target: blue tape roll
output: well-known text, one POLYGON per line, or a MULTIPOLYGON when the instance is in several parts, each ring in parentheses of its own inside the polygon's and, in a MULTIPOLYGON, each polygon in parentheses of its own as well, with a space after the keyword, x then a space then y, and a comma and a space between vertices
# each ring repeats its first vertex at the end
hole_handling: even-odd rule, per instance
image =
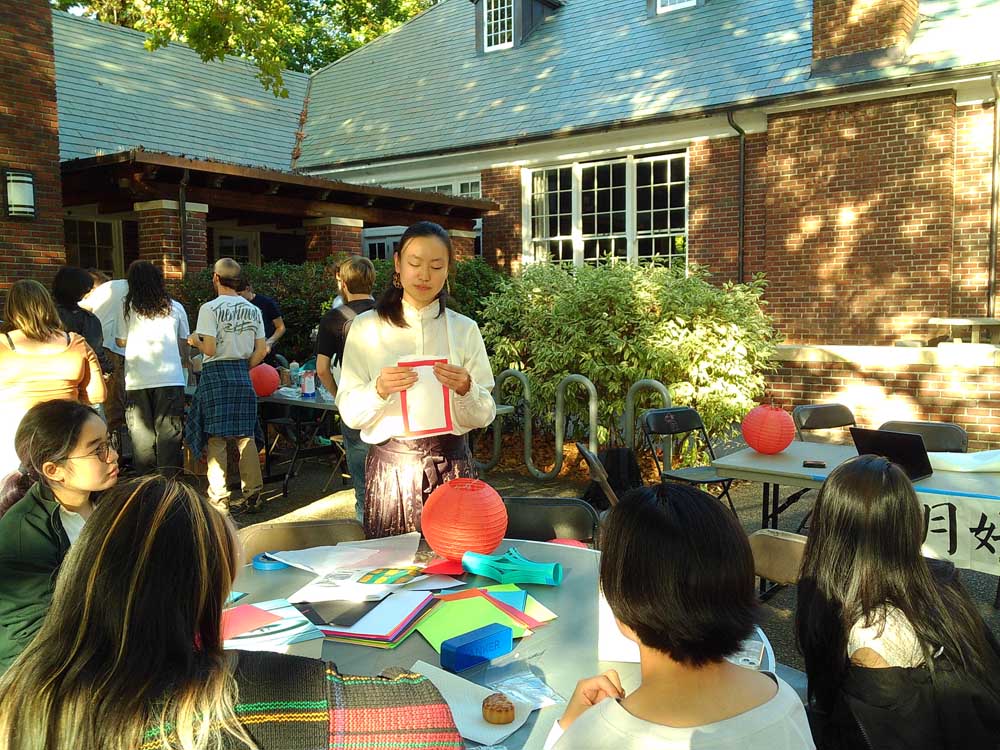
POLYGON ((282 569, 289 567, 287 564, 281 562, 267 557, 267 553, 260 553, 253 558, 252 563, 254 569, 264 571, 270 571, 282 569))

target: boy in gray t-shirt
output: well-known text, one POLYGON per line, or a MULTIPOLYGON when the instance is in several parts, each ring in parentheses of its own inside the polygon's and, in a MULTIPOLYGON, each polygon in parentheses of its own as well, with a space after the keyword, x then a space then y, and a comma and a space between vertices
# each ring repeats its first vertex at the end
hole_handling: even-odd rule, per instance
POLYGON ((208 466, 209 500, 219 512, 255 510, 263 484, 255 438, 257 430, 257 400, 248 371, 261 362, 267 354, 262 316, 258 308, 240 296, 241 269, 237 261, 225 257, 216 262, 212 280, 219 297, 202 305, 199 311, 195 334, 188 341, 203 354, 203 368, 185 430, 185 437, 193 453, 199 457, 206 452, 208 466), (243 501, 231 506, 226 482, 227 441, 234 439, 238 445, 243 501))

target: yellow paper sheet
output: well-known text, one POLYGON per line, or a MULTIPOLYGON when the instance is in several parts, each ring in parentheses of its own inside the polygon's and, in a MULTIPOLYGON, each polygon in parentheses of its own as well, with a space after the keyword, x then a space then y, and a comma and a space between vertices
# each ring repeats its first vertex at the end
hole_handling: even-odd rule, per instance
MULTIPOLYGON (((558 615, 547 608, 529 594, 528 593, 525 609, 525 614, 539 622, 548 622, 557 618, 558 615)), ((520 588, 515 584, 497 584, 488 586, 482 588, 487 591, 516 591, 520 588)))
POLYGON ((439 654, 442 642, 448 639, 494 623, 509 626, 512 630, 514 638, 520 638, 531 634, 531 631, 492 604, 489 600, 481 596, 441 602, 418 624, 417 630, 439 654))

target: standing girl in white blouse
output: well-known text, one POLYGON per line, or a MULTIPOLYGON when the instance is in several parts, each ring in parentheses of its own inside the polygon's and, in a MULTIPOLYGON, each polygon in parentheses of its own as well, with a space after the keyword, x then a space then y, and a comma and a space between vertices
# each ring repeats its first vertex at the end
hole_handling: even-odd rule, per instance
POLYGON ((442 227, 431 222, 418 222, 405 231, 395 251, 392 286, 379 298, 375 309, 355 318, 345 344, 341 380, 336 401, 344 423, 361 431, 361 438, 372 446, 367 459, 364 520, 367 537, 376 538, 419 530, 423 502, 438 485, 457 477, 476 477, 476 471, 465 436, 470 430, 487 426, 495 419, 495 404, 491 392, 495 382, 477 322, 446 308, 446 282, 454 257, 449 235, 442 227), (401 394, 418 382, 414 367, 400 367, 399 362, 419 358, 447 358, 447 363, 434 364, 433 375, 447 389, 453 428, 448 433, 416 438, 408 434, 404 423, 401 394))

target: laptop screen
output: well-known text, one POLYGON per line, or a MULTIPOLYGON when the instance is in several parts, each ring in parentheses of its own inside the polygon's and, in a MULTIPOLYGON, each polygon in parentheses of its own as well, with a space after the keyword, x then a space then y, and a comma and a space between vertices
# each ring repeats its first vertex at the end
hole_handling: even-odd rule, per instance
POLYGON ((931 476, 933 472, 922 437, 918 434, 867 429, 852 427, 850 431, 859 455, 871 454, 881 456, 900 466, 912 481, 916 481, 931 476))

